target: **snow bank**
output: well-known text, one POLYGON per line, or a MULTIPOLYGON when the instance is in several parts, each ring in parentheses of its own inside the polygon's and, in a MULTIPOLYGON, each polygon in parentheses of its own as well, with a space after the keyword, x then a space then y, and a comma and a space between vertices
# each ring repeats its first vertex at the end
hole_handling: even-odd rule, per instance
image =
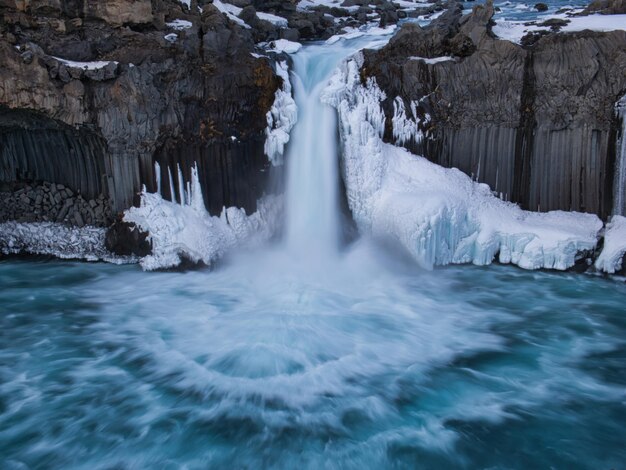
POLYGON ((600 15, 578 16, 574 17, 563 14, 556 14, 543 17, 536 24, 526 21, 515 21, 497 20, 496 24, 493 28, 494 34, 498 37, 519 44, 521 40, 528 32, 551 31, 549 27, 539 24, 549 19, 562 19, 570 22, 559 30, 564 33, 588 30, 602 32, 606 32, 618 30, 626 30, 626 14, 618 15, 600 15))
POLYGON ((271 109, 267 114, 266 142, 264 147, 265 153, 268 157, 271 163, 276 166, 282 164, 285 146, 288 142, 290 138, 289 133, 297 121, 297 106, 292 96, 292 90, 287 63, 285 61, 276 63, 276 73, 283 81, 282 87, 276 91, 274 102, 271 109))
POLYGON ((547 268, 564 270, 574 265, 580 252, 595 248, 602 223, 595 215, 563 212, 535 213, 521 210, 518 206, 501 200, 494 196, 487 185, 476 183, 459 170, 442 168, 401 148, 382 142, 385 118, 380 105, 385 96, 372 77, 364 87, 358 75, 363 56, 358 55, 343 64, 334 76, 322 98, 338 110, 343 149, 342 162, 348 201, 357 225, 362 232, 396 239, 425 267, 455 263, 489 264, 497 257, 501 263, 512 263, 527 269, 547 268))
POLYGON ((602 251, 595 263, 595 267, 600 271, 612 274, 622 269, 622 260, 626 252, 626 217, 614 215, 607 225, 604 238, 604 246, 602 251))
POLYGON ((24 253, 54 256, 63 259, 80 259, 90 261, 96 261, 101 260, 119 264, 137 261, 130 257, 118 257, 107 251, 104 244, 106 229, 94 227, 73 227, 58 223, 47 222, 31 223, 8 222, 0 223, 0 254, 15 254, 24 253))
POLYGON ((276 230, 277 215, 280 210, 280 200, 276 197, 267 197, 258 202, 258 211, 248 217, 244 210, 232 207, 224 209, 220 217, 211 216, 205 209, 201 189, 195 168, 192 172, 192 181, 188 183, 186 192, 182 183, 178 195, 181 204, 164 200, 159 193, 147 193, 144 188, 141 197, 141 206, 131 208, 124 214, 124 220, 135 224, 141 229, 149 233, 153 254, 140 259, 141 267, 146 270, 165 269, 179 265, 182 257, 209 265, 224 255, 229 249, 242 244, 255 244, 268 240, 276 230))

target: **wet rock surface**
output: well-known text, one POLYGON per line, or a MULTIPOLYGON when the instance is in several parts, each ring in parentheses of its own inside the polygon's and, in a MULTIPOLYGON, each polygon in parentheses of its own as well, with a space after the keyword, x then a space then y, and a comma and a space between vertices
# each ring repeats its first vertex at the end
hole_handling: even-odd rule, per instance
POLYGON ((424 29, 412 23, 404 25, 387 46, 379 51, 366 51, 361 77, 374 77, 387 96, 384 106, 387 118, 386 141, 397 143, 393 133, 394 99, 400 96, 409 111, 413 103, 415 118, 426 138, 403 143, 411 150, 443 166, 456 167, 486 184, 505 199, 517 202, 525 209, 544 211, 558 209, 591 212, 606 218, 611 211, 616 140, 620 126, 614 114, 615 103, 626 91, 626 31, 546 34, 527 47, 496 38, 492 31, 493 4, 475 6, 473 13, 463 16, 459 4, 452 4, 445 14, 424 29), (449 60, 422 60, 448 56, 449 60))

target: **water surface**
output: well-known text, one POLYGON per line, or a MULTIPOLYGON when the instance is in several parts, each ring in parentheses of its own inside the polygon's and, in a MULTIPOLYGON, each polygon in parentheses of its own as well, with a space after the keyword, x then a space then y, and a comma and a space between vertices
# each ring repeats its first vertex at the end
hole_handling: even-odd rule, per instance
POLYGON ((621 283, 587 275, 529 272, 503 266, 447 268, 423 273, 379 246, 360 241, 333 261, 305 264, 279 250, 230 259, 217 269, 177 273, 143 273, 138 267, 65 262, 4 260, 0 262, 0 468, 527 468, 621 468, 626 460, 624 425, 626 421, 626 287, 621 283))

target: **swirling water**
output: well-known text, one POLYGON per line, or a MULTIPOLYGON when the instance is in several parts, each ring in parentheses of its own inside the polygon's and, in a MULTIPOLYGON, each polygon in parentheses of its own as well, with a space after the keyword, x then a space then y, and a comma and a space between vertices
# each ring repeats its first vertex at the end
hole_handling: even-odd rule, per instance
POLYGON ((401 261, 403 257, 362 239, 340 255, 332 265, 304 268, 279 249, 228 260, 217 270, 180 273, 142 273, 137 267, 50 261, 0 261, 0 468, 621 468, 626 460, 624 425, 626 421, 626 286, 618 282, 584 275, 529 272, 507 267, 463 267, 424 272, 401 261))

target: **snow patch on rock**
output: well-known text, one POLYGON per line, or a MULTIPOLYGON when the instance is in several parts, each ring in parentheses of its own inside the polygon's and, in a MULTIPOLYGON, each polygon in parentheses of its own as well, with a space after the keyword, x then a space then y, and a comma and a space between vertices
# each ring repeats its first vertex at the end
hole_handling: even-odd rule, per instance
POLYGON ((53 58, 67 66, 74 68, 79 68, 85 70, 98 70, 106 67, 112 64, 118 65, 118 61, 96 61, 84 62, 74 61, 52 56, 53 58))
POLYGON ((241 26, 248 29, 252 28, 240 18, 237 16, 242 12, 242 8, 236 6, 228 3, 225 3, 219 0, 213 0, 213 4, 219 11, 223 13, 231 20, 241 26))
POLYGON ((256 12, 257 17, 263 21, 267 21, 273 24, 278 27, 282 28, 286 28, 288 25, 288 21, 286 18, 276 15, 268 13, 262 12, 256 12))
POLYGON ((291 41, 284 39, 277 39, 279 40, 272 41, 266 45, 266 50, 273 52, 279 53, 284 52, 288 54, 294 54, 298 52, 302 48, 302 44, 297 42, 291 41))
POLYGON ((382 142, 386 120, 380 104, 386 97, 372 77, 362 86, 359 73, 363 55, 358 54, 343 64, 333 77, 323 96, 323 100, 338 110, 343 150, 342 162, 348 201, 359 230, 376 236, 394 239, 407 249, 420 264, 426 267, 460 263, 489 264, 497 258, 500 263, 511 263, 527 269, 543 268, 564 270, 574 265, 581 253, 595 248, 602 223, 596 215, 559 211, 536 213, 521 210, 518 206, 495 197, 487 185, 475 182, 459 170, 443 168, 403 149, 382 142))
POLYGON ((409 60, 419 61, 423 62, 427 64, 435 64, 443 62, 456 61, 455 57, 449 56, 443 56, 431 58, 427 58, 416 56, 412 56, 408 58, 410 59, 409 60))
POLYGON ((189 29, 193 26, 191 22, 186 20, 178 19, 173 20, 173 21, 166 23, 167 26, 173 29, 181 31, 182 30, 189 29))

